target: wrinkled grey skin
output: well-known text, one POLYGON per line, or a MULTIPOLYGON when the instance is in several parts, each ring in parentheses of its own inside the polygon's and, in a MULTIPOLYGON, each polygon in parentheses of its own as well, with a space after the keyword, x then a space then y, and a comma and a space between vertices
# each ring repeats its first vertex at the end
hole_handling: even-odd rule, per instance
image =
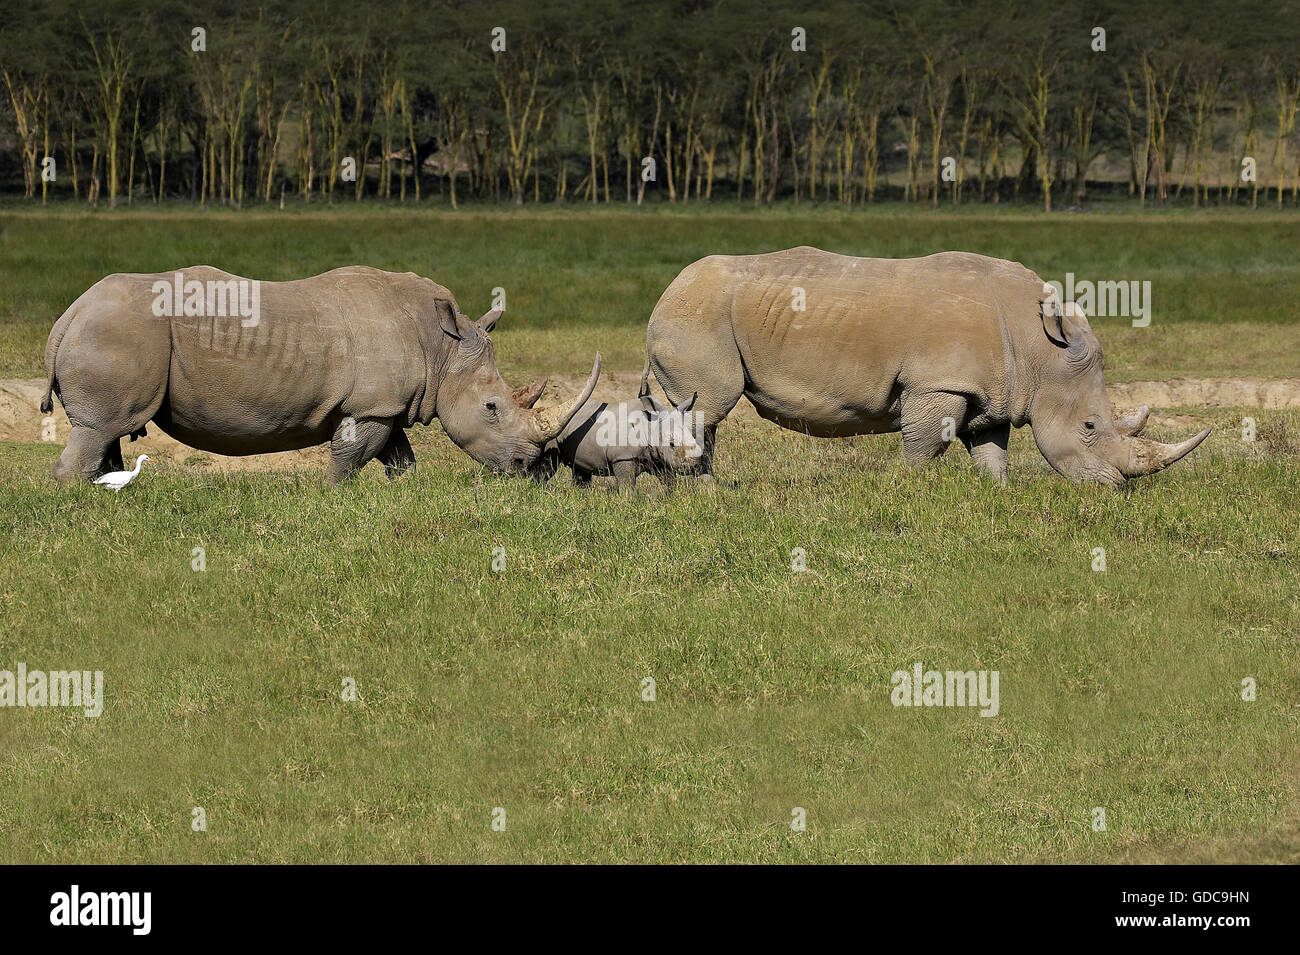
POLYGON ((676 473, 691 467, 700 450, 683 416, 691 412, 694 396, 675 408, 647 394, 615 404, 594 400, 586 402, 573 417, 556 440, 549 443, 534 470, 534 476, 541 481, 549 480, 561 463, 571 467, 575 485, 589 485, 593 476, 613 476, 618 491, 634 490, 639 474, 648 472, 659 478, 668 489, 673 486, 676 473), (616 422, 620 421, 637 423, 635 427, 624 427, 620 435, 616 422), (621 440, 609 440, 610 435, 621 440))
POLYGON ((941 253, 917 259, 855 258, 804 247, 757 256, 710 256, 687 267, 662 295, 647 325, 647 350, 650 366, 669 399, 699 393, 696 414, 703 447, 697 471, 711 478, 717 426, 744 394, 764 418, 816 437, 902 432, 904 458, 915 465, 940 456, 954 437, 961 440, 979 469, 1005 482, 1009 428, 1031 425, 1038 448, 1053 468, 1071 480, 1121 486, 1127 479, 1153 473, 1184 457, 1210 433, 1208 429, 1180 444, 1162 444, 1136 436, 1148 418, 1145 406, 1130 416, 1116 416, 1104 387, 1101 347, 1081 310, 1061 303, 1050 285, 1020 264, 968 253, 941 253))
MULTIPOLYGON (((598 377, 599 355, 584 393, 564 412, 531 410, 541 384, 512 393, 499 374, 489 333, 501 314, 491 311, 476 323, 462 314, 449 290, 423 277, 349 266, 296 282, 260 282, 260 311, 256 324, 246 325, 239 317, 155 316, 153 283, 172 280, 174 273, 109 275, 79 297, 55 324, 46 345, 47 392, 41 410, 52 411, 52 395, 58 395, 73 426, 68 444, 53 468, 59 481, 87 480, 122 467, 120 438, 143 436, 149 422, 191 447, 230 456, 293 450, 330 442, 329 479, 343 481, 377 456, 391 476, 414 467, 414 456, 403 429, 438 417, 449 438, 478 462, 500 471, 526 472, 590 395, 598 377)), ((223 281, 240 278, 203 265, 180 270, 187 281, 223 281)))

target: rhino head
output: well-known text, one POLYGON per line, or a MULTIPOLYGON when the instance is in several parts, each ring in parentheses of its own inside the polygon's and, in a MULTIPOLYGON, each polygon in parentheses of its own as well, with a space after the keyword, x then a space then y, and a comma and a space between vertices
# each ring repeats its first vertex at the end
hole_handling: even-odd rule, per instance
POLYGON ((1076 483, 1090 481, 1118 487, 1131 478, 1146 476, 1170 466, 1198 446, 1212 431, 1208 428, 1178 444, 1165 444, 1138 436, 1150 411, 1144 406, 1128 416, 1116 416, 1105 389, 1101 347, 1082 310, 1073 303, 1061 304, 1050 284, 1045 286, 1040 304, 1044 340, 1034 351, 1038 367, 1037 384, 1027 412, 1037 447, 1053 468, 1076 483))
POLYGON ((501 472, 527 472, 541 455, 546 444, 556 438, 589 397, 597 384, 601 361, 599 352, 582 394, 565 409, 533 409, 545 382, 512 391, 499 374, 489 334, 501 316, 501 309, 488 312, 476 322, 469 319, 452 304, 439 309, 440 325, 452 342, 437 386, 436 413, 450 439, 478 462, 501 472))
POLYGON ((702 454, 702 448, 691 427, 691 413, 698 394, 693 393, 688 399, 676 406, 666 404, 647 394, 642 396, 642 400, 650 404, 650 432, 653 456, 659 465, 674 470, 688 470, 702 454))

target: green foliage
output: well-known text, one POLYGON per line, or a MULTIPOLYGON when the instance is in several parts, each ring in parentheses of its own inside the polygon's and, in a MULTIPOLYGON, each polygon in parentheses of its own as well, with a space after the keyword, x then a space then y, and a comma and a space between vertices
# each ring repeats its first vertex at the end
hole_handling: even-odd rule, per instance
POLYGON ((761 203, 789 195, 854 204, 896 194, 927 202, 1014 199, 1065 186, 1070 202, 1084 201, 1089 173, 1168 202, 1170 192, 1215 188, 1217 202, 1258 202, 1255 188, 1239 188, 1239 159, 1251 151, 1277 200, 1300 191, 1291 155, 1274 152, 1292 133, 1289 92, 1300 79, 1300 19, 1291 1, 1218 0, 1202 3, 891 2, 753 5, 732 0, 647 4, 622 0, 355 3, 332 0, 268 5, 16 0, 0 44, 12 149, 0 153, 0 183, 31 198, 70 194, 96 203, 174 198, 241 205, 288 196, 314 201, 438 193, 499 201, 640 199, 642 158, 654 157, 659 168, 647 194, 676 203, 736 196, 761 203), (48 153, 60 162, 57 183, 40 185, 37 161, 48 153), (940 156, 955 158, 963 185, 938 179, 940 156), (357 162, 359 183, 343 182, 339 166, 346 156, 357 162), (191 30, 206 30, 206 50, 191 50, 191 30), (795 27, 806 30, 806 52, 791 50, 795 27), (1047 110, 1042 122, 1031 121, 1037 89, 1047 110), (493 52, 492 30, 505 29, 506 51, 493 52), (1106 29, 1106 50, 1093 49, 1096 27, 1106 29), (117 191, 107 166, 121 152, 117 191), (1148 67, 1158 86, 1147 97, 1148 67), (1177 168, 1177 189, 1164 181, 1177 168))

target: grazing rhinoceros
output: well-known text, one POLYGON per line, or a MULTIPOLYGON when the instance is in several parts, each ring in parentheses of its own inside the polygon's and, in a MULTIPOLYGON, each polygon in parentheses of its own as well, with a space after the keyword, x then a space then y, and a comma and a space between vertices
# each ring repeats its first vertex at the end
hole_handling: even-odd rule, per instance
POLYGON ((575 485, 589 485, 593 476, 614 476, 618 490, 634 490, 639 473, 652 473, 669 489, 674 485, 676 472, 690 469, 700 451, 688 422, 694 400, 693 396, 677 407, 669 406, 650 395, 643 380, 643 390, 637 399, 612 404, 592 399, 579 410, 534 466, 533 474, 540 481, 548 480, 563 462, 571 468, 575 485))
POLYGON ((329 479, 340 482, 377 456, 391 476, 414 466, 414 456, 403 429, 438 417, 450 439, 479 462, 502 471, 526 471, 591 395, 599 374, 600 355, 583 392, 565 412, 532 410, 542 383, 512 393, 498 373, 489 333, 501 314, 494 310, 475 322, 462 315, 450 291, 426 278, 363 267, 341 268, 303 280, 258 283, 204 265, 167 273, 109 275, 79 297, 55 324, 46 345, 47 392, 41 411, 52 411, 52 394, 59 395, 73 429, 67 446, 53 468, 58 480, 89 479, 122 466, 120 438, 143 435, 148 421, 194 448, 231 456, 284 451, 330 442, 329 479))
POLYGON ((1038 447, 1052 467, 1073 481, 1096 481, 1113 485, 1163 469, 1190 452, 1210 433, 1209 429, 1179 444, 1162 444, 1136 436, 1146 422, 1147 408, 1127 418, 1115 418, 1104 386, 1101 348, 1084 315, 1070 303, 1063 308, 1052 286, 1018 263, 967 253, 941 253, 914 259, 858 258, 803 247, 768 254, 706 257, 683 270, 660 298, 648 323, 647 348, 650 367, 671 401, 698 393, 695 413, 703 446, 698 471, 711 475, 717 425, 744 394, 762 416, 793 430, 826 437, 902 431, 905 460, 916 464, 940 456, 954 437, 962 439, 977 467, 1004 482, 1009 428, 1030 424, 1038 447))

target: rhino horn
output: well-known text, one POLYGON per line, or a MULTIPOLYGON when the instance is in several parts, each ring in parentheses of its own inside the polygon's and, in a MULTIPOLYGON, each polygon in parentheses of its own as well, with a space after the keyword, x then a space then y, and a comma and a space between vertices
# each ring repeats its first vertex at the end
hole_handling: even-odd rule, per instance
POLYGON ((1136 437, 1128 438, 1125 442, 1128 448, 1127 461, 1119 466, 1121 471, 1128 479, 1149 475, 1164 469, 1182 458, 1198 446, 1211 432, 1211 428, 1206 428, 1198 434, 1178 444, 1167 444, 1136 437))
POLYGON ((597 352, 592 371, 582 392, 568 408, 561 413, 556 409, 546 409, 534 412, 535 416, 533 431, 534 440, 539 444, 543 445, 559 436, 572 418, 591 397, 599 378, 601 362, 601 354, 597 352))
POLYGON ((1114 416, 1114 427, 1121 434, 1131 437, 1138 435, 1146 425, 1149 417, 1150 411, 1149 407, 1144 404, 1127 414, 1114 416))
POLYGON ((528 409, 534 406, 544 391, 548 381, 546 377, 529 385, 513 390, 512 399, 519 407, 528 409))

